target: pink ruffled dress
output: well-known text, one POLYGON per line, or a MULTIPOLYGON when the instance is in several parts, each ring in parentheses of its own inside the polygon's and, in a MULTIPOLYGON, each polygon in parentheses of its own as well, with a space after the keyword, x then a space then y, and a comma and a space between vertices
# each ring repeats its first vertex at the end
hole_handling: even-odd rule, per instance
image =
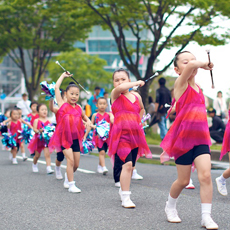
MULTIPOLYGON (((108 146, 109 144, 109 138, 108 138, 104 141, 100 139, 98 135, 96 135, 96 131, 95 129, 93 133, 93 137, 92 142, 93 140, 95 144, 95 148, 96 147, 102 148, 103 144, 106 143, 107 143, 108 146)), ((95 122, 96 124, 103 119, 109 123, 110 123, 110 118, 109 114, 105 112, 102 116, 100 113, 97 113, 95 117, 95 122)))
POLYGON ((57 123, 57 125, 54 133, 50 140, 49 145, 49 151, 52 152, 55 150, 58 152, 62 151, 61 147, 62 145, 65 149, 69 149, 73 143, 73 140, 77 139, 79 140, 80 150, 83 151, 82 144, 82 139, 83 141, 85 127, 82 121, 82 110, 80 106, 76 104, 74 108, 68 103, 64 103, 59 109, 56 115, 57 123))
MULTIPOLYGON (((185 154, 195 146, 202 145, 211 145, 211 141, 207 119, 207 115, 205 105, 205 100, 202 92, 198 86, 199 92, 195 91, 189 84, 187 88, 179 99, 176 104, 176 118, 174 122, 164 138, 160 145, 163 149, 163 153, 161 155, 161 162, 167 161, 173 156, 175 160, 179 157, 185 154)), ((170 109, 168 113, 170 113, 170 109)))
POLYGON ((39 115, 38 114, 34 115, 31 113, 27 115, 27 117, 31 117, 30 123, 33 127, 34 120, 39 118, 39 115))
POLYGON ((21 140, 18 138, 20 135, 21 134, 17 131, 21 131, 22 129, 21 125, 21 121, 19 120, 18 119, 17 123, 15 123, 12 121, 11 120, 10 128, 10 132, 12 135, 16 134, 16 136, 14 138, 17 144, 21 144, 21 140))
POLYGON ((220 159, 221 160, 226 153, 230 152, 230 110, 228 111, 229 115, 229 119, 227 124, 225 130, 223 141, 221 150, 220 159))
POLYGON ((152 155, 146 141, 144 132, 142 128, 140 114, 139 116, 140 111, 140 107, 138 98, 134 95, 136 99, 133 104, 128 98, 121 94, 114 102, 112 105, 112 112, 114 116, 114 123, 111 131, 109 146, 109 150, 108 154, 114 162, 114 157, 116 153, 123 162, 125 162, 125 160, 129 154, 133 149, 138 148, 138 152, 137 159, 142 156, 144 156, 148 158, 152 158, 152 155))
MULTIPOLYGON (((37 152, 41 153, 45 147, 47 147, 46 144, 45 140, 42 139, 42 140, 39 138, 40 134, 36 133, 33 137, 28 146, 28 148, 30 152, 30 154, 32 154, 36 151, 39 151, 37 152)), ((40 129, 45 127, 46 126, 50 124, 51 123, 47 120, 44 124, 42 121, 38 120, 37 129, 40 129)))

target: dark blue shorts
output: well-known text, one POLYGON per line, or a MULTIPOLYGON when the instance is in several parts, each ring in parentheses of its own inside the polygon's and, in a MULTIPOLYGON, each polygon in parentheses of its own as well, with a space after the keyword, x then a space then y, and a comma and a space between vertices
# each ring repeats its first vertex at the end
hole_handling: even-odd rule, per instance
POLYGON ((98 146, 98 152, 102 151, 103 149, 106 153, 107 152, 108 146, 106 142, 102 144, 104 145, 100 148, 98 146))
MULTIPOLYGON (((79 141, 80 140, 77 139, 73 140, 73 143, 70 148, 72 148, 73 152, 80 152, 80 148, 79 141)), ((65 150, 65 149, 62 145, 61 147, 62 151, 65 150)))
POLYGON ((194 146, 193 149, 190 150, 186 153, 178 158, 177 159, 175 162, 176 164, 183 165, 191 165, 197 156, 198 157, 199 155, 206 154, 210 154, 210 149, 208 145, 197 145, 199 146, 194 146))

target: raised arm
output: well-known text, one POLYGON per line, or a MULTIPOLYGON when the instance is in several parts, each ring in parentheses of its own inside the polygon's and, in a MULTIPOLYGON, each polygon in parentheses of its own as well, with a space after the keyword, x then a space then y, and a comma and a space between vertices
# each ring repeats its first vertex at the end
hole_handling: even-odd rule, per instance
POLYGON ((188 81, 189 79, 193 74, 194 72, 194 76, 196 74, 195 72, 198 68, 202 68, 206 70, 212 70, 213 66, 214 66, 213 63, 206 62, 202 62, 197 60, 189 60, 191 61, 186 61, 184 64, 185 66, 181 74, 177 79, 175 82, 175 86, 174 84, 175 89, 180 89, 180 91, 176 90, 174 91, 180 93, 175 94, 175 98, 177 101, 183 92, 184 92, 188 85, 188 81))
POLYGON ((129 89, 135 87, 133 86, 138 86, 142 87, 145 83, 144 81, 138 80, 140 81, 132 82, 125 82, 121 84, 112 90, 111 95, 111 102, 113 103, 121 94, 123 92, 129 89))
POLYGON ((50 111, 56 114, 58 110, 58 108, 54 107, 54 103, 52 98, 49 102, 49 107, 50 111))
POLYGON ((56 83, 55 86, 55 95, 59 108, 64 104, 64 101, 61 96, 60 89, 61 84, 64 78, 69 77, 70 77, 73 75, 68 72, 64 72, 59 78, 56 83))

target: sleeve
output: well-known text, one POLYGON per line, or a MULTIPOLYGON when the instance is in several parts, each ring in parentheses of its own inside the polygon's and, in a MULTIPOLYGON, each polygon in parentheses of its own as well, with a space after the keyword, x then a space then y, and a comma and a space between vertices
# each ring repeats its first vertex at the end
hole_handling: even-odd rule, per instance
POLYGON ((219 108, 218 103, 216 98, 213 103, 213 108, 217 111, 219 108))
POLYGON ((20 101, 15 105, 19 108, 22 109, 21 101, 20 101))

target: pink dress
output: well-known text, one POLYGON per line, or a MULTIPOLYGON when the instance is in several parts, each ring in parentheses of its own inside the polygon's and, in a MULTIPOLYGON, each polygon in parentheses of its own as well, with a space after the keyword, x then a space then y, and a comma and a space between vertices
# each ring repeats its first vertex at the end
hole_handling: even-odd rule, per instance
POLYGON ((122 93, 114 102, 112 105, 112 111, 114 115, 114 123, 111 132, 109 146, 109 150, 108 154, 113 160, 116 153, 123 162, 125 162, 125 160, 129 154, 133 149, 138 148, 138 154, 137 159, 144 155, 149 158, 152 158, 152 155, 146 141, 143 129, 142 128, 140 114, 139 116, 140 111, 140 107, 138 98, 134 94, 135 98, 135 102, 133 103, 126 97, 122 93))
MULTIPOLYGON (((45 140, 43 140, 39 139, 40 134, 38 134, 36 133, 33 137, 28 146, 28 148, 31 154, 32 154, 36 151, 38 151, 40 154, 44 148, 47 147, 46 144, 45 140)), ((39 129, 43 128, 49 124, 51 123, 47 120, 44 124, 42 121, 38 120, 37 129, 39 129)))
POLYGON ((15 133, 16 135, 14 138, 17 144, 21 144, 21 140, 17 138, 21 135, 19 134, 21 133, 17 132, 22 130, 21 125, 21 121, 19 120, 18 119, 17 123, 15 123, 12 121, 11 120, 10 128, 10 132, 13 136, 15 133))
MULTIPOLYGON (((93 135, 93 139, 91 140, 95 142, 95 147, 103 148, 102 147, 104 143, 108 143, 106 144, 109 145, 109 138, 108 138, 104 141, 99 138, 97 134, 96 136, 96 130, 94 130, 93 135)), ((109 123, 110 123, 110 118, 109 114, 105 112, 102 116, 100 113, 98 113, 96 114, 95 119, 95 123, 97 123, 103 119, 109 123)))
POLYGON ((39 115, 38 114, 34 115, 31 113, 27 115, 27 117, 31 117, 30 123, 33 127, 34 120, 39 118, 39 115))
MULTIPOLYGON (((205 105, 205 100, 203 95, 199 87, 199 93, 194 90, 189 84, 187 88, 179 99, 176 104, 176 113, 177 115, 174 122, 166 135, 160 145, 163 149, 163 153, 161 155, 161 162, 167 161, 173 156, 175 160, 186 153, 190 150, 195 146, 202 145, 211 145, 211 140, 207 121, 207 117, 205 105)), ((169 110, 168 114, 171 112, 169 110)))
POLYGON ((57 121, 57 125, 54 133, 50 140, 49 144, 49 148, 50 152, 52 152, 56 149, 57 153, 62 151, 61 147, 62 145, 65 149, 69 149, 73 143, 73 140, 78 139, 79 141, 80 148, 81 152, 83 150, 82 146, 82 142, 84 135, 84 130, 85 128, 82 121, 82 110, 80 106, 76 104, 76 105, 77 106, 73 107, 68 103, 64 103, 59 109, 56 115, 57 121))
POLYGON ((226 153, 230 152, 230 110, 228 111, 229 115, 229 119, 227 124, 225 130, 223 141, 221 150, 220 159, 221 160, 226 153))

